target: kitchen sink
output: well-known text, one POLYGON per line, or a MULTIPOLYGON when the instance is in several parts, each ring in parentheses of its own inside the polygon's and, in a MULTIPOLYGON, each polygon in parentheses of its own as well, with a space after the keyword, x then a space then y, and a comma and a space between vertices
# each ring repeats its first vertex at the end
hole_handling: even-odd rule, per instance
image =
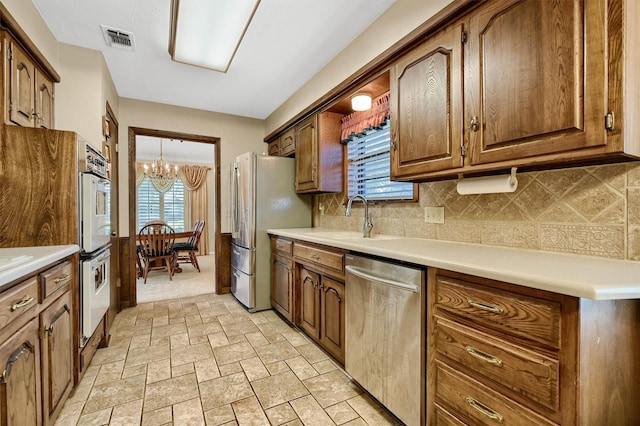
POLYGON ((20 256, 4 256, 0 257, 0 271, 12 268, 28 261, 32 259, 34 256, 26 255, 22 255, 20 256))
POLYGON ((403 238, 398 236, 381 234, 374 234, 368 238, 364 238, 361 232, 347 231, 321 231, 319 232, 311 232, 307 233, 307 235, 315 237, 337 240, 360 241, 362 242, 380 240, 390 240, 403 238))

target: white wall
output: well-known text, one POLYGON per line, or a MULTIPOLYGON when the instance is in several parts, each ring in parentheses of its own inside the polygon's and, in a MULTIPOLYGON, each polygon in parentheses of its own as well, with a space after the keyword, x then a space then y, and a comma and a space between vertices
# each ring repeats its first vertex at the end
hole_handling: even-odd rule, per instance
POLYGON ((128 98, 120 98, 118 118, 119 122, 119 140, 122 147, 119 151, 120 205, 120 236, 128 236, 128 213, 129 209, 128 200, 128 156, 126 147, 128 142, 128 127, 134 127, 179 132, 220 138, 221 163, 221 231, 226 233, 230 231, 229 216, 229 182, 230 164, 237 155, 249 151, 266 151, 266 144, 262 143, 265 135, 264 121, 248 118, 156 103, 141 101, 128 98))
POLYGON ((397 0, 393 5, 308 82, 284 103, 266 119, 266 135, 272 132, 323 96, 347 78, 430 18, 436 13, 453 1, 451 0, 397 0))

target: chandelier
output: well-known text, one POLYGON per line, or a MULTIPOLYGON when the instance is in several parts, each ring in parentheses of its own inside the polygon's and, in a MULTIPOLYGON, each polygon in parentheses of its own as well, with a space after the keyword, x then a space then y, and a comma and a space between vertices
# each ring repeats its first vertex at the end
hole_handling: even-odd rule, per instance
POLYGON ((144 176, 150 179, 155 184, 162 187, 170 186, 177 177, 178 165, 172 166, 164 160, 162 150, 162 139, 160 139, 160 155, 155 162, 151 163, 151 167, 144 163, 144 176))

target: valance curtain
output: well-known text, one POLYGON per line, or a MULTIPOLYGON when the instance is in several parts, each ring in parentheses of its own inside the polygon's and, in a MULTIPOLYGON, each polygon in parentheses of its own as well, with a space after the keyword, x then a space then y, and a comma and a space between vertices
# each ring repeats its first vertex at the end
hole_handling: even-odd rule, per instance
POLYGON ((379 128, 390 116, 390 107, 389 103, 390 95, 388 91, 386 93, 378 97, 373 100, 371 109, 364 111, 356 111, 342 118, 341 123, 341 143, 347 144, 356 137, 361 136, 368 130, 379 128))

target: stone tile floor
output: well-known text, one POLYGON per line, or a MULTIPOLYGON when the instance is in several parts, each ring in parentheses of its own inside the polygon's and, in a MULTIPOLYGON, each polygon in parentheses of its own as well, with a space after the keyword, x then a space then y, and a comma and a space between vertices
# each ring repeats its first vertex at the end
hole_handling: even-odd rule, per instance
POLYGON ((110 346, 97 351, 84 377, 68 399, 55 426, 78 425, 292 425, 394 425, 399 423, 347 377, 341 368, 304 335, 290 326, 271 310, 250 314, 230 295, 207 295, 141 304, 118 314, 113 325, 110 346))

